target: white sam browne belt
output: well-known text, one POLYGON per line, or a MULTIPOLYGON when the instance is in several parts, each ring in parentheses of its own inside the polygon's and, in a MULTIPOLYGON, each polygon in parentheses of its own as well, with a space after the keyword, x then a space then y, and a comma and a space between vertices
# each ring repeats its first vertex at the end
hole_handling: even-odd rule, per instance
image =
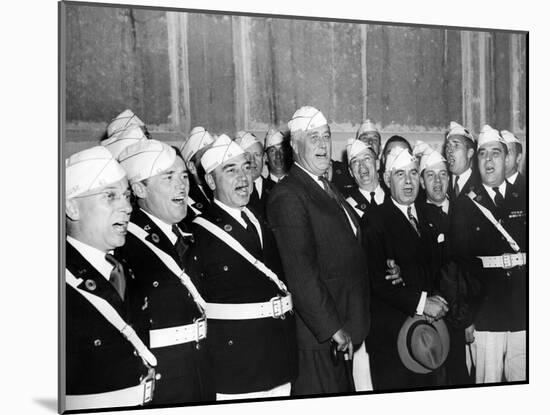
POLYGON ((99 393, 95 394, 77 395, 67 395, 65 398, 65 410, 80 410, 113 407, 128 407, 142 405, 151 401, 152 399, 154 387, 154 379, 148 379, 135 386, 110 392, 99 393))
POLYGON ((243 320, 265 318, 279 318, 284 319, 286 313, 293 311, 293 306, 291 294, 290 293, 283 297, 279 296, 274 297, 267 302, 257 303, 235 304, 211 303, 207 303, 205 311, 207 319, 232 320, 243 320))
POLYGON ((505 254, 497 256, 478 256, 478 258, 482 260, 483 268, 500 268, 507 269, 512 268, 516 266, 522 266, 527 264, 527 257, 526 253, 516 253, 514 254, 505 254))
POLYGON ((202 317, 193 323, 185 325, 153 330, 149 330, 150 342, 150 348, 156 348, 192 342, 197 342, 207 337, 207 323, 206 318, 202 317))

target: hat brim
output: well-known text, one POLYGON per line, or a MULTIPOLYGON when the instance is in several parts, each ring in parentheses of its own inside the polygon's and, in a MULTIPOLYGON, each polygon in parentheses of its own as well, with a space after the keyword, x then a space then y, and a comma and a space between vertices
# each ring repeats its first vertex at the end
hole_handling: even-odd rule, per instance
POLYGON ((431 369, 419 363, 411 354, 407 343, 409 330, 415 325, 422 323, 431 325, 437 332, 440 338, 443 351, 440 367, 445 361, 448 355, 450 344, 448 330, 446 324, 442 319, 429 323, 424 316, 415 315, 414 317, 408 317, 402 326, 398 335, 397 342, 398 353, 403 364, 410 370, 416 373, 425 374, 433 372, 436 368, 431 369))

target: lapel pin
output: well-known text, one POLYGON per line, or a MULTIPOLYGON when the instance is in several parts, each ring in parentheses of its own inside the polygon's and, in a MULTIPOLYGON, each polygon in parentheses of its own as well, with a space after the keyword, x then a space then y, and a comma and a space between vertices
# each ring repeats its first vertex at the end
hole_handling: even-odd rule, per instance
POLYGON ((202 203, 198 202, 196 204, 195 202, 195 207, 198 209, 202 209, 203 207, 202 203))
POLYGON ((232 230, 232 226, 228 224, 224 225, 224 230, 227 232, 231 232, 232 230))
POLYGON ((93 291, 97 288, 96 282, 90 279, 87 279, 85 282, 85 286, 88 290, 93 291))
POLYGON ((150 231, 151 227, 150 229, 150 225, 146 224, 148 225, 145 225, 144 230, 146 231, 150 231))
POLYGON ((360 205, 360 209, 363 210, 367 209, 366 208, 366 204, 364 203, 363 203, 360 205))
POLYGON ((153 241, 153 242, 158 243, 159 243, 160 239, 158 235, 155 233, 154 232, 151 236, 151 237, 153 241))

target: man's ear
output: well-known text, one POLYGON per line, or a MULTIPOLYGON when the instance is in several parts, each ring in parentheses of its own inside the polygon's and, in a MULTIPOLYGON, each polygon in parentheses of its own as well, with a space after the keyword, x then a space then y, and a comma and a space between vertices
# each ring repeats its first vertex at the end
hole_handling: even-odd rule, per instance
POLYGON ((214 191, 216 188, 215 182, 213 177, 211 173, 207 173, 204 177, 207 184, 212 191, 214 191))
POLYGON ((383 176, 384 182, 388 188, 388 189, 390 188, 390 184, 391 172, 384 172, 383 176))
POLYGON ((475 152, 475 150, 471 148, 468 148, 467 152, 467 156, 469 160, 472 160, 474 156, 475 152))
POLYGON ((73 199, 66 199, 66 215, 70 220, 74 221, 78 221, 79 219, 79 210, 78 203, 73 199))
POLYGON ((420 182, 421 186, 425 191, 426 189, 424 178, 422 174, 420 174, 420 182))
POLYGON ((131 188, 134 194, 137 198, 143 199, 147 198, 147 187, 144 183, 140 182, 136 182, 131 184, 131 188))
POLYGON ((520 154, 517 154, 516 158, 516 162, 518 166, 518 172, 519 170, 519 166, 520 166, 523 159, 523 153, 518 153, 520 154))
POLYGON ((377 173, 380 169, 380 160, 378 157, 375 161, 375 165, 376 171, 377 173))

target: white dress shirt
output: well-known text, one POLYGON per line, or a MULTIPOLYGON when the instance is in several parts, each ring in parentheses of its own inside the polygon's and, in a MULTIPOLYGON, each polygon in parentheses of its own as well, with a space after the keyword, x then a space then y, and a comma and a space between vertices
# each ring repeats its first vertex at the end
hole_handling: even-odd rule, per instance
MULTIPOLYGON (((101 251, 72 237, 67 235, 67 241, 90 263, 108 282, 110 278, 110 274, 114 267, 114 266, 105 259, 106 252, 101 251)), ((112 253, 112 251, 108 253, 112 253)))
POLYGON ((260 239, 261 246, 263 247, 263 236, 261 231, 261 227, 258 221, 254 215, 249 209, 245 207, 241 208, 237 208, 231 207, 227 205, 215 198, 214 197, 214 202, 236 220, 240 224, 246 229, 247 225, 243 218, 241 216, 241 212, 245 213, 255 227, 260 239))

